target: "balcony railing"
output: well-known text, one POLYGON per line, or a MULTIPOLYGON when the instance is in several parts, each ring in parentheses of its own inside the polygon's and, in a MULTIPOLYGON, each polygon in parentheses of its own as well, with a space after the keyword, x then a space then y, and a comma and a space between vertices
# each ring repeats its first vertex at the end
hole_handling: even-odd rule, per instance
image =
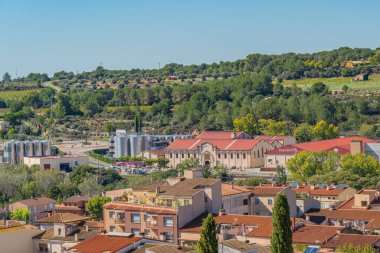
POLYGON ((123 217, 116 217, 115 220, 115 224, 124 224, 125 222, 125 218, 123 217))

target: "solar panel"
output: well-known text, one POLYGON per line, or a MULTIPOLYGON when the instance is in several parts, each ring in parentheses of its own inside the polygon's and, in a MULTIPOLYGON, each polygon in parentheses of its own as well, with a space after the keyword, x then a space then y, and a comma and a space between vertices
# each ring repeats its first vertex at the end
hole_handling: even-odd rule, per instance
POLYGON ((320 247, 318 246, 308 246, 304 252, 305 253, 317 253, 319 251, 320 247))
POLYGON ((341 184, 342 185, 338 185, 338 189, 340 190, 344 190, 345 189, 345 185, 341 184))
POLYGON ((324 189, 328 186, 325 184, 321 184, 318 186, 322 189, 324 189))

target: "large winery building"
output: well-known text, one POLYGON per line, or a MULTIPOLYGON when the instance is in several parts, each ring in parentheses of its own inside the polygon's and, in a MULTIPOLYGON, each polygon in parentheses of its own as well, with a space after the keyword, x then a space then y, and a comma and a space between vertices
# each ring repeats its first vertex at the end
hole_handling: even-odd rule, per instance
POLYGON ((195 138, 191 139, 178 139, 171 143, 165 150, 165 158, 168 158, 170 167, 175 167, 184 160, 191 158, 198 158, 201 164, 204 165, 215 166, 218 162, 230 168, 242 169, 262 167, 264 164, 264 155, 266 152, 275 148, 295 142, 294 138, 290 136, 281 136, 277 137, 261 136, 254 137, 244 132, 216 131, 207 131, 202 133, 195 138))

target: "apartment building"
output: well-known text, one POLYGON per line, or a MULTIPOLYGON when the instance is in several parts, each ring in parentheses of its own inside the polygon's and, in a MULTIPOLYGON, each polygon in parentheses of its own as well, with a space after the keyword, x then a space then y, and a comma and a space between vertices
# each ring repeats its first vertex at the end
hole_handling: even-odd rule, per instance
POLYGON ((55 205, 56 201, 52 199, 45 197, 41 197, 37 198, 34 198, 21 200, 13 203, 9 205, 9 211, 13 212, 14 211, 18 209, 26 209, 30 211, 30 215, 29 220, 34 223, 38 220, 49 216, 52 215, 55 210, 55 205))
POLYGON ((128 202, 111 202, 104 205, 104 213, 105 227, 107 232, 122 232, 131 233, 149 238, 177 243, 178 241, 178 229, 184 226, 195 218, 206 212, 218 213, 222 207, 221 184, 220 180, 202 178, 201 170, 196 169, 185 170, 184 177, 173 178, 169 178, 162 182, 136 187, 127 193, 128 202))
POLYGON ((279 141, 275 141, 276 145, 273 145, 273 140, 266 140, 258 138, 255 139, 251 136, 243 132, 206 131, 202 133, 195 138, 191 139, 178 139, 172 142, 165 150, 165 158, 169 160, 169 166, 175 167, 184 160, 191 158, 198 158, 203 166, 204 165, 214 167, 218 162, 229 168, 233 168, 242 170, 250 168, 256 168, 264 166, 264 153, 273 149, 277 146, 281 145, 279 141))
POLYGON ((10 141, 4 143, 3 162, 8 163, 22 163, 24 157, 35 157, 48 156, 52 155, 52 145, 51 141, 43 140, 35 140, 33 141, 10 141))
POLYGON ((227 214, 238 214, 245 215, 252 214, 251 203, 252 191, 246 187, 238 186, 231 184, 222 183, 222 207, 223 211, 227 214))
POLYGON ((34 226, 18 224, 17 226, 0 227, 0 252, 9 253, 9 252, 14 253, 33 253, 33 238, 44 232, 34 226))

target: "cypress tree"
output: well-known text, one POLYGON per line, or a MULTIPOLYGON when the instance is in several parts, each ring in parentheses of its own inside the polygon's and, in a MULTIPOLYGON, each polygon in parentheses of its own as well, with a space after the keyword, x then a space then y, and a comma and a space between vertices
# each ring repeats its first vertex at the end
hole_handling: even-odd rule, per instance
POLYGON ((139 113, 136 113, 135 115, 134 124, 135 132, 137 133, 141 132, 141 118, 139 113))
POLYGON ((196 248, 198 252, 199 253, 217 253, 218 251, 218 243, 216 229, 216 224, 214 219, 211 213, 209 213, 207 217, 203 220, 201 230, 201 234, 200 241, 197 243, 196 248))
POLYGON ((289 207, 287 200, 287 197, 283 194, 278 194, 275 199, 273 211, 273 221, 272 219, 273 227, 273 233, 271 239, 271 253, 293 253, 292 240, 292 232, 289 207))

